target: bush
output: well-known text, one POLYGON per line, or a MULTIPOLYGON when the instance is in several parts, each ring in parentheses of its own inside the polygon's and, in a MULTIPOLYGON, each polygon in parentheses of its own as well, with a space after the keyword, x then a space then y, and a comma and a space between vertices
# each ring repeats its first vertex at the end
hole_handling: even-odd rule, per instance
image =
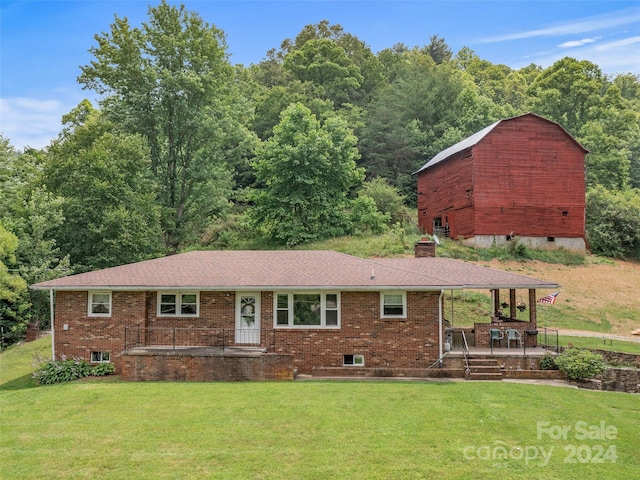
POLYGON ((94 366, 91 370, 91 375, 96 376, 103 376, 110 375, 115 373, 115 365, 111 363, 101 363, 94 366))
POLYGON ((387 221, 390 224, 402 224, 406 222, 409 217, 405 203, 405 197, 401 194, 397 188, 389 184, 387 180, 381 177, 377 177, 369 181, 364 182, 360 195, 372 198, 378 211, 388 216, 387 221))
POLYGON ((355 233, 363 233, 380 234, 385 233, 388 229, 388 225, 391 216, 387 213, 383 213, 378 210, 375 202, 372 198, 365 195, 359 195, 352 203, 350 218, 355 233))
POLYGON ((37 370, 33 373, 33 377, 41 384, 52 384, 66 382, 91 375, 92 373, 92 367, 86 361, 79 359, 64 359, 60 360, 44 359, 41 357, 36 357, 37 370))
POLYGON ((629 189, 621 191, 609 191, 600 185, 588 191, 586 199, 586 233, 589 244, 594 253, 617 258, 627 258, 640 259, 640 189, 629 189))
POLYGON ((555 357, 554 355, 548 352, 547 351, 540 359, 540 369, 545 370, 557 370, 558 368, 555 357))
POLYGON ((556 357, 555 362, 558 367, 566 377, 572 380, 583 380, 592 378, 602 372, 606 367, 606 363, 601 355, 585 349, 571 348, 565 351, 556 357))

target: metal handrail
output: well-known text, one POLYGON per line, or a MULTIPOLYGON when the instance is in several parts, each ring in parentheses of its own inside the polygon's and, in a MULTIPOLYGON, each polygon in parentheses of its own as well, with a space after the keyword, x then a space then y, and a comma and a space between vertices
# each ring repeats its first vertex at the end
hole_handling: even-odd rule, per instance
POLYGON ((464 360, 465 364, 465 378, 469 378, 470 373, 469 360, 468 362, 469 348, 468 344, 464 330, 461 330, 461 332, 463 343, 462 347, 464 360))
POLYGON ((559 353, 559 331, 556 329, 548 329, 547 327, 543 327, 544 335, 544 346, 547 350, 550 347, 549 342, 549 335, 550 331, 552 336, 554 331, 555 333, 555 349, 556 353, 559 353))
MULTIPOLYGON (((227 338, 230 333, 235 337, 237 331, 256 333, 258 337, 258 344, 263 345, 263 332, 271 329, 198 328, 180 327, 145 327, 135 326, 125 326, 124 349, 147 346, 166 346, 174 350, 178 347, 204 346, 211 347, 220 347, 224 351, 225 347, 234 344, 227 338)), ((269 344, 268 339, 264 345, 269 344)), ((273 341, 275 348, 275 337, 273 341)))

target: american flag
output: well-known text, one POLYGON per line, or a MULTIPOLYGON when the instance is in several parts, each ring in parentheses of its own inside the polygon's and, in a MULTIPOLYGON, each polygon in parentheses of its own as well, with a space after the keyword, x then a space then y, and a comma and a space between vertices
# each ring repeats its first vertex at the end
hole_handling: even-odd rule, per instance
POLYGON ((540 298, 537 301, 537 303, 550 304, 554 304, 555 301, 560 292, 561 291, 556 291, 558 292, 555 292, 540 298))

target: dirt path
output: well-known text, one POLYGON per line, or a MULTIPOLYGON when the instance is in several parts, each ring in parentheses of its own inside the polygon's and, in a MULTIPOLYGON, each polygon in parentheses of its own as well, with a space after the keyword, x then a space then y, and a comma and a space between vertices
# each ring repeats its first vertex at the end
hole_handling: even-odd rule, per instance
POLYGON ((640 336, 626 335, 621 335, 606 333, 587 331, 579 330, 561 329, 557 329, 560 335, 583 337, 603 338, 621 341, 626 341, 640 343, 640 336))

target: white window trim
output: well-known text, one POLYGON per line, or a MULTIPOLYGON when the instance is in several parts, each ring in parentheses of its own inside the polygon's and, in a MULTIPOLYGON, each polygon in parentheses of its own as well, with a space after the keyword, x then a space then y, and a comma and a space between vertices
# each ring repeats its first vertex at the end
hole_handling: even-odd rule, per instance
POLYGON ((340 292, 332 291, 325 292, 321 291, 279 291, 274 293, 274 310, 273 320, 274 328, 287 329, 341 329, 341 299, 340 292), (318 325, 294 325, 293 299, 295 294, 306 295, 320 295, 321 307, 321 323, 318 325), (337 299, 337 309, 331 309, 332 311, 337 310, 337 325, 326 325, 326 314, 327 310, 326 303, 326 295, 336 295, 337 299), (288 299, 288 325, 277 324, 277 320, 278 306, 277 301, 279 295, 287 295, 288 299))
POLYGON ((110 352, 106 351, 91 351, 90 354, 90 363, 111 363, 110 356, 110 352), (99 353, 100 355, 100 360, 93 360, 93 353, 99 353), (109 357, 109 359, 105 360, 104 358, 106 353, 109 357))
POLYGON ((407 296, 406 291, 381 291, 380 294, 380 318, 391 318, 402 319, 407 318, 407 296), (385 295, 402 295, 402 301, 403 313, 400 315, 385 315, 384 310, 384 303, 385 295))
POLYGON ((89 317, 111 317, 112 311, 112 291, 88 291, 88 300, 87 311, 89 317), (97 294, 103 295, 107 294, 109 297, 109 305, 108 303, 109 313, 96 313, 92 312, 92 307, 94 303, 93 300, 93 295, 97 294))
POLYGON ((360 354, 354 354, 350 356, 354 357, 353 358, 353 363, 348 364, 344 362, 345 358, 346 355, 343 355, 343 366, 348 367, 364 367, 365 365, 364 355, 360 354), (357 358, 361 359, 361 363, 356 363, 356 358, 357 358))
POLYGON ((157 317, 182 318, 192 318, 199 317, 200 313, 200 291, 159 291, 157 295, 157 307, 156 311, 157 317), (196 314, 180 314, 182 305, 182 295, 196 295, 196 314), (161 311, 161 303, 162 295, 176 295, 176 313, 171 314, 163 313, 161 311))

